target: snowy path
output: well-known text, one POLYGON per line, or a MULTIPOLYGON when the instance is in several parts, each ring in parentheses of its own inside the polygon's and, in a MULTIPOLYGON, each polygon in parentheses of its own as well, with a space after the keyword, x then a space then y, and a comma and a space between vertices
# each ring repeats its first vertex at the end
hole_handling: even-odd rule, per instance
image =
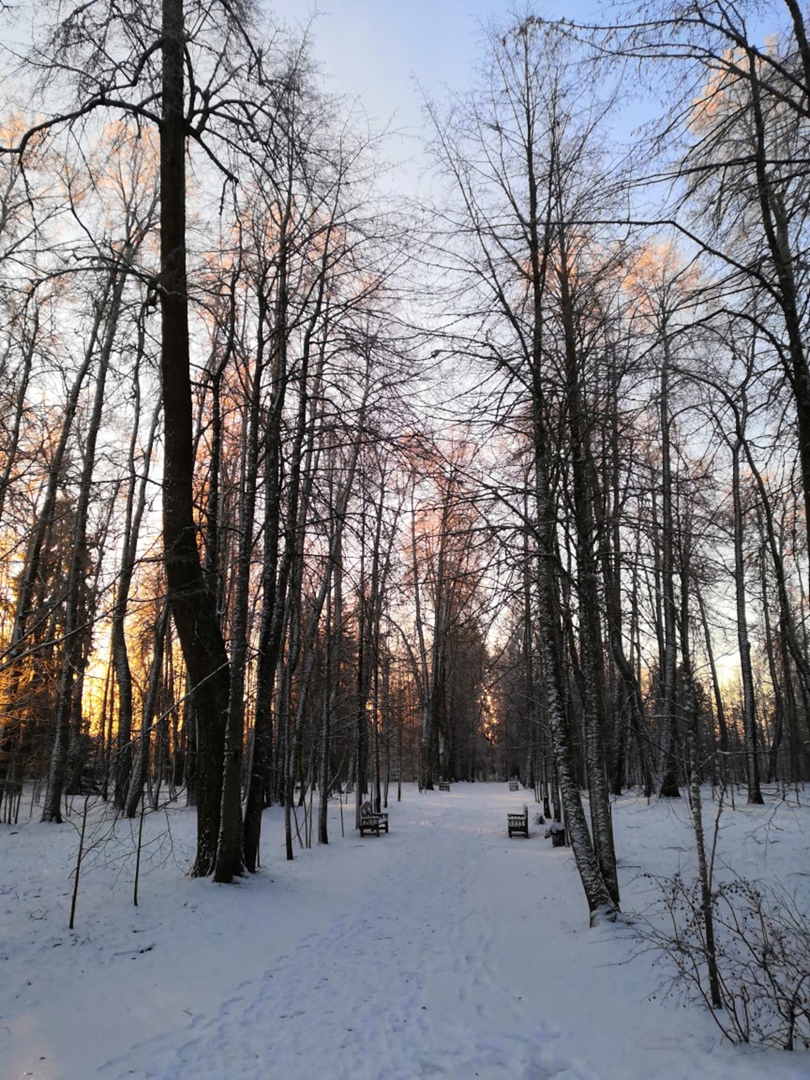
MULTIPOLYGON (((614 809, 625 922, 592 930, 570 849, 552 848, 530 802, 531 839, 507 839, 506 812, 520 808, 526 793, 509 793, 506 784, 458 784, 448 793, 419 793, 409 784, 401 803, 391 802, 389 835, 361 838, 348 824, 341 835, 339 806, 330 807, 330 844, 301 851, 287 863, 279 808, 266 811, 263 871, 228 887, 186 877, 194 851, 195 812, 181 808, 147 817, 139 907, 131 905, 137 830, 132 822, 113 823, 97 807, 93 852, 82 873, 75 931, 67 928, 77 845, 76 826, 42 827, 34 819, 0 831, 0 1080, 363 1080, 647 1080, 658 1075, 673 1080, 810 1080, 810 1053, 764 1052, 725 1044, 706 1011, 660 995, 665 973, 648 953, 639 957, 632 915, 650 904, 650 873, 692 872, 686 807, 627 796, 614 809)), ((723 849, 744 854, 749 878, 777 873, 791 886, 805 883, 810 808, 739 808, 728 820, 723 849)))
MULTIPOLYGON (((179 1044, 175 1035, 147 1043, 98 1071, 105 1078, 140 1075, 161 1080, 178 1080, 193 1075, 201 1080, 270 1077, 306 1080, 322 1072, 326 1061, 331 1076, 356 1080, 412 1080, 423 1077, 480 1077, 484 1080, 536 1080, 553 1076, 579 1080, 591 1075, 569 1068, 555 1056, 554 1042, 529 1006, 505 979, 498 944, 498 918, 510 915, 487 877, 490 852, 507 844, 497 822, 470 815, 460 792, 421 795, 421 814, 407 824, 392 805, 390 834, 356 841, 374 862, 374 874, 357 893, 347 895, 327 923, 286 947, 258 981, 247 981, 212 1015, 196 1017, 191 1031, 179 1044)), ((273 919, 271 898, 266 918, 273 919)))

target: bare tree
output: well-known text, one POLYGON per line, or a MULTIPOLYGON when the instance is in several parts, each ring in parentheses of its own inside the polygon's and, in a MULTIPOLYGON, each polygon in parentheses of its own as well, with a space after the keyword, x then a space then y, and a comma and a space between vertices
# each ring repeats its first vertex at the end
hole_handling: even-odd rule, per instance
MULTIPOLYGON (((458 105, 447 123, 436 118, 439 157, 456 186, 461 208, 452 224, 462 238, 458 254, 465 287, 483 298, 480 308, 469 311, 469 320, 482 328, 473 338, 472 350, 489 361, 531 411, 533 535, 537 550, 536 575, 537 614, 546 712, 552 736, 567 826, 593 922, 601 917, 616 918, 618 895, 602 748, 604 696, 598 687, 583 700, 590 748, 588 761, 595 832, 592 838, 581 802, 572 736, 572 699, 566 655, 571 646, 570 618, 564 618, 562 588, 566 583, 557 528, 561 505, 558 469, 576 455, 576 520, 583 623, 595 617, 592 573, 593 520, 588 509, 587 451, 578 378, 587 353, 580 351, 570 292, 574 259, 578 277, 589 271, 588 229, 582 223, 593 211, 585 207, 597 184, 585 167, 586 150, 592 154, 600 105, 574 119, 570 105, 574 89, 570 66, 573 61, 563 38, 545 32, 531 16, 491 35, 486 86, 458 105), (568 388, 568 397, 560 398, 559 386, 568 388)), ((586 630, 586 666, 591 676, 603 661, 599 621, 586 630)))

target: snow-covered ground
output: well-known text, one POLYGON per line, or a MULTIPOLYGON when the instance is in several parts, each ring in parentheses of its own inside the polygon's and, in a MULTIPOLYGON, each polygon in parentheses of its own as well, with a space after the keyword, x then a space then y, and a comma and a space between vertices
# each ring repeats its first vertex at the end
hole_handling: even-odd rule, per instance
MULTIPOLYGON (((390 834, 361 839, 351 826, 352 808, 331 807, 330 845, 300 850, 292 863, 285 862, 280 811, 269 809, 264 822, 264 870, 229 887, 189 878, 195 827, 194 812, 178 807, 146 817, 138 907, 132 906, 137 823, 108 821, 93 807, 73 932, 68 928, 81 802, 71 825, 40 825, 37 817, 0 831, 0 1077, 46 1080, 150 1078, 165 1080, 412 1080, 425 1077, 459 1080, 651 1080, 796 1080, 810 1077, 810 1053, 735 1047, 722 1039, 709 1013, 662 991, 667 972, 651 952, 639 952, 632 912, 646 911, 656 891, 648 874, 691 873, 694 862, 685 801, 649 804, 631 795, 616 801, 614 816, 625 919, 614 926, 589 929, 586 907, 570 849, 553 847, 534 817, 540 808, 530 801, 531 838, 506 838, 506 815, 532 794, 509 792, 506 784, 454 784, 449 792, 418 793, 411 785, 390 808, 390 834)), ((725 809, 720 822, 717 856, 747 878, 782 881, 810 910, 809 809, 772 798, 766 807, 725 809)))

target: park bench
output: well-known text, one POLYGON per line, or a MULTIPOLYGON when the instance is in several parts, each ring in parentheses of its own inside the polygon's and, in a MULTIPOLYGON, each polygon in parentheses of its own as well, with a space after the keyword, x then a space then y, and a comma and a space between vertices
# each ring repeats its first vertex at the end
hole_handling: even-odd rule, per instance
POLYGON ((522 835, 529 839, 528 807, 525 804, 521 813, 514 813, 511 812, 507 814, 508 822, 508 834, 510 838, 515 835, 522 835))
POLYGON ((440 791, 450 791, 450 783, 445 781, 440 781, 438 785, 440 791))
POLYGON ((519 785, 518 781, 513 779, 509 781, 509 788, 510 792, 514 791, 515 792, 519 790, 519 785))
POLYGON ((381 832, 388 833, 389 829, 388 822, 388 812, 381 812, 377 813, 373 811, 370 804, 364 804, 361 808, 361 813, 359 827, 361 838, 367 833, 379 836, 381 832))

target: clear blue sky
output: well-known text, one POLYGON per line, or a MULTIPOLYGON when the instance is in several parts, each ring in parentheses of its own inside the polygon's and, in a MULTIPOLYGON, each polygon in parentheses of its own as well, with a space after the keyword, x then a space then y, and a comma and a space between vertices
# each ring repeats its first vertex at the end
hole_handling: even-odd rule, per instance
MULTIPOLYGON (((333 81, 333 90, 361 99, 368 115, 377 128, 392 120, 395 127, 418 128, 421 106, 417 83, 430 95, 438 95, 443 84, 457 90, 465 87, 480 49, 478 37, 481 26, 507 16, 511 10, 524 10, 525 2, 512 3, 508 0, 318 0, 317 5, 304 0, 268 0, 270 8, 287 24, 305 24, 314 13, 315 54, 333 81)), ((547 17, 592 17, 604 5, 595 0, 539 0, 532 10, 547 17)))

